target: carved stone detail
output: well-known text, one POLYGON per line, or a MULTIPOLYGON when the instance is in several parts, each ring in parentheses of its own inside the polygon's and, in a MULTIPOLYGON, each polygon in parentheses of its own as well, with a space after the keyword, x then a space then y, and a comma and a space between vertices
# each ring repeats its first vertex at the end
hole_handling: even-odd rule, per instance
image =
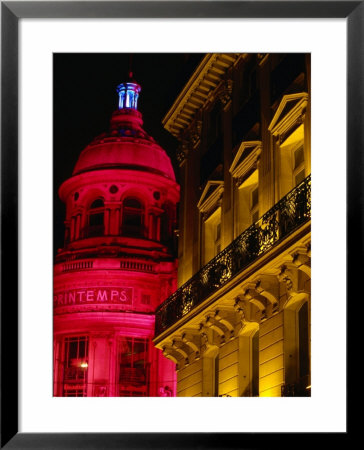
POLYGON ((188 154, 188 146, 187 142, 184 141, 178 146, 177 151, 177 159, 180 165, 182 165, 187 158, 188 154))
POLYGON ((181 367, 181 363, 183 362, 179 356, 181 355, 170 345, 166 345, 162 347, 163 356, 164 356, 169 359, 176 364, 176 370, 179 370, 181 367))
POLYGON ((190 130, 190 139, 192 144, 194 148, 200 143, 202 131, 202 121, 200 120, 196 120, 193 124, 190 130))
POLYGON ((232 97, 233 81, 229 79, 225 81, 221 89, 218 93, 218 97, 224 107, 231 101, 232 97))
POLYGON ((182 335, 182 342, 188 347, 190 351, 189 354, 189 359, 191 363, 192 356, 194 353, 194 359, 197 359, 196 360, 200 358, 200 352, 201 340, 200 336, 194 333, 188 332, 184 332, 182 335))
POLYGON ((307 276, 311 278, 311 262, 310 253, 311 249, 310 244, 306 247, 301 247, 303 248, 298 249, 291 255, 293 264, 300 270, 306 274, 307 276))

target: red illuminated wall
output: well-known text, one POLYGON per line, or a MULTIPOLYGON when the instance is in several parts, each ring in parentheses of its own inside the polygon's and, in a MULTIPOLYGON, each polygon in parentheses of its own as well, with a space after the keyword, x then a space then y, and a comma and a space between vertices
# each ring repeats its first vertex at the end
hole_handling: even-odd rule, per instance
POLYGON ((60 186, 59 195, 66 205, 65 232, 65 245, 57 254, 54 269, 54 396, 158 396, 175 395, 175 365, 153 346, 154 324, 154 312, 157 306, 176 290, 177 261, 173 255, 176 221, 176 205, 179 200, 179 190, 170 161, 166 153, 142 128, 142 116, 137 110, 137 95, 140 89, 135 82, 119 85, 119 109, 113 113, 109 131, 98 137, 81 152, 72 176, 60 186), (125 93, 135 97, 127 108, 125 93))

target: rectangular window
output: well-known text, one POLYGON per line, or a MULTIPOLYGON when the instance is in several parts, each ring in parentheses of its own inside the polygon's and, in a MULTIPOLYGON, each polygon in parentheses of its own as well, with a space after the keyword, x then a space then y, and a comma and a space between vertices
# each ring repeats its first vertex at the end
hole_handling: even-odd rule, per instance
POLYGON ((282 144, 280 146, 279 179, 279 183, 280 199, 305 178, 305 163, 304 140, 304 125, 302 124, 289 134, 282 144))
POLYGON ((235 202, 236 214, 236 219, 235 232, 237 236, 247 229, 250 225, 258 220, 259 216, 259 178, 258 169, 251 171, 238 188, 235 202))
POLYGON ((119 341, 118 363, 119 371, 118 377, 119 381, 119 396, 148 396, 148 391, 149 371, 148 356, 149 340, 147 339, 130 337, 121 337, 119 341))
POLYGON ((87 388, 88 357, 88 336, 77 336, 75 337, 66 337, 64 343, 64 367, 63 388, 64 396, 86 396, 87 388))
POLYGON ((209 261, 221 251, 221 207, 218 207, 203 223, 203 264, 205 264, 209 261))
POLYGON ((295 175, 295 186, 296 186, 302 182, 305 178, 305 170, 303 169, 295 175))
POLYGON ((303 146, 302 146, 295 150, 294 155, 294 160, 295 160, 294 164, 294 168, 297 169, 304 161, 304 150, 303 146))

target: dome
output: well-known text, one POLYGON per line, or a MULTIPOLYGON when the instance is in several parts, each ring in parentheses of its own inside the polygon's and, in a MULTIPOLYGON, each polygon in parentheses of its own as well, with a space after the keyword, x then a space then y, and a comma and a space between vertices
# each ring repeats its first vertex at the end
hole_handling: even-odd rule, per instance
POLYGON ((141 113, 137 109, 137 103, 140 86, 133 82, 129 82, 118 85, 119 101, 119 109, 112 114, 111 122, 109 131, 98 136, 82 151, 76 164, 73 173, 75 175, 92 170, 97 170, 111 168, 122 168, 152 172, 156 173, 169 178, 175 181, 175 174, 170 159, 164 150, 155 141, 152 137, 148 135, 142 127, 143 122, 141 113))

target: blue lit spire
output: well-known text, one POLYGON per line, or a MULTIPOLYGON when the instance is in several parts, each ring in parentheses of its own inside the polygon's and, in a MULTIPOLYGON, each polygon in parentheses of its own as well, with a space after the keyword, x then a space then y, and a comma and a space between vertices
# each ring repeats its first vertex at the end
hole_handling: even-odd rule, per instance
POLYGON ((117 86, 117 90, 119 97, 119 103, 118 108, 121 109, 127 108, 137 110, 137 104, 139 95, 141 88, 132 78, 132 72, 130 71, 129 76, 130 81, 121 84, 117 86))

